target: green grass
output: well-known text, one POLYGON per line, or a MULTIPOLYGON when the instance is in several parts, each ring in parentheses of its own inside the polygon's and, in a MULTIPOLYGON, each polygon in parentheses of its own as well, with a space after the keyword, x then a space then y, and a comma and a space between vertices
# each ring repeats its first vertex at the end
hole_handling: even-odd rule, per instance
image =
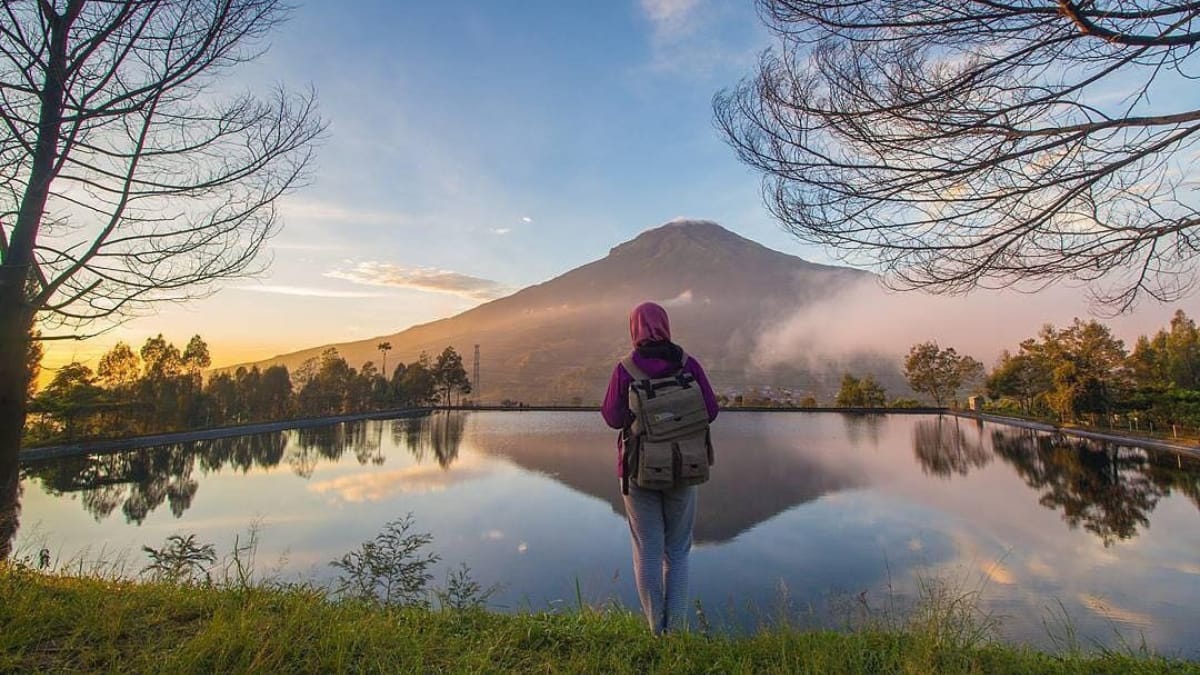
POLYGON ((1118 653, 1048 655, 1025 648, 999 645, 974 639, 973 633, 922 619, 899 629, 867 628, 848 633, 777 628, 742 637, 677 634, 658 639, 650 635, 640 617, 626 610, 575 610, 564 613, 495 614, 479 610, 447 611, 407 607, 387 608, 358 601, 331 601, 323 590, 301 586, 209 587, 44 574, 16 566, 0 564, 0 672, 153 672, 174 673, 285 672, 387 672, 808 673, 1200 673, 1200 664, 1169 660, 1146 654, 1118 653))

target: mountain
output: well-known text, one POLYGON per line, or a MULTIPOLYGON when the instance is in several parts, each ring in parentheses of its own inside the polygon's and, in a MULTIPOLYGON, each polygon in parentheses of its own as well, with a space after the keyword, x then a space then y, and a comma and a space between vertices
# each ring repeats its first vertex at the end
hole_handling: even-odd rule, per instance
POLYGON ((734 392, 750 384, 781 386, 827 398, 837 387, 841 372, 808 372, 800 368, 782 367, 765 372, 752 370, 751 353, 762 330, 780 321, 805 304, 870 275, 859 270, 815 264, 765 247, 707 221, 672 221, 611 249, 607 256, 541 283, 451 317, 371 339, 314 347, 256 363, 261 367, 281 363, 293 369, 333 345, 355 368, 367 361, 379 362, 378 342, 390 341, 389 364, 414 361, 422 351, 434 356, 449 345, 461 354, 471 375, 474 346, 480 345, 480 382, 473 396, 486 403, 508 398, 529 403, 595 403, 601 399, 614 363, 629 350, 628 311, 637 304, 650 299, 667 307, 675 340, 702 362, 718 391, 734 392))

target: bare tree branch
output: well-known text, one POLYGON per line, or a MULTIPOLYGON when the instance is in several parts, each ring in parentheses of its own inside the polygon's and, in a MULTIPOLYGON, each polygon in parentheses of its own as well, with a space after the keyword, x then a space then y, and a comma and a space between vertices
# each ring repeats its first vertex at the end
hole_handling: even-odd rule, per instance
POLYGON ((287 7, 278 0, 36 0, 4 3, 0 32, 0 120, 11 141, 0 140, 0 182, 11 186, 0 195, 0 211, 28 209, 28 186, 45 180, 46 190, 36 223, 27 218, 4 238, 5 255, 20 239, 37 289, 27 300, 45 322, 78 327, 99 319, 117 320, 149 302, 182 300, 207 295, 214 280, 253 273, 264 241, 278 228, 274 200, 305 182, 314 144, 324 130, 311 91, 297 95, 280 90, 264 98, 246 93, 223 101, 209 93, 209 84, 222 73, 261 54, 261 39, 286 17, 287 7), (46 125, 46 73, 62 90, 53 97, 55 129, 46 125), (35 167, 32 159, 47 140, 54 147, 48 169, 35 167))
POLYGON ((1169 302, 1190 293, 1195 286, 1200 210, 1184 181, 1195 163, 1194 145, 1200 134, 1200 110, 1151 110, 1147 103, 1153 85, 1192 77, 1186 66, 1200 39, 1191 28, 1200 17, 1200 3, 953 0, 759 0, 760 13, 779 42, 760 59, 757 76, 714 97, 716 124, 741 160, 763 174, 763 196, 771 212, 800 239, 833 247, 849 261, 876 266, 893 285, 953 293, 1014 284, 1037 287, 1068 278, 1091 283, 1096 300, 1112 312, 1128 311, 1142 296, 1169 302))

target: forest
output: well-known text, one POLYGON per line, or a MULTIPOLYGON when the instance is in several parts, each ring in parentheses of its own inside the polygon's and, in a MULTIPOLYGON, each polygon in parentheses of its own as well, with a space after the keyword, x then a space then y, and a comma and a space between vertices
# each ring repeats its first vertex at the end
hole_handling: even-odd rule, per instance
MULTIPOLYGON (((48 385, 29 399, 30 419, 26 426, 25 445, 128 436, 304 417, 321 417, 380 410, 451 403, 472 390, 460 355, 449 346, 434 358, 423 353, 412 364, 397 363, 387 376, 370 361, 355 370, 332 346, 318 357, 310 358, 293 372, 280 365, 205 372, 212 362, 208 346, 198 334, 181 351, 161 335, 148 339, 137 352, 124 342, 119 342, 99 360, 96 369, 75 361, 58 369, 48 385)), ((34 369, 41 355, 34 353, 30 358, 34 369)))
MULTIPOLYGON (((43 390, 30 394, 26 445, 134 435, 304 417, 318 417, 461 402, 472 390, 461 356, 449 346, 434 358, 424 354, 410 364, 397 363, 387 375, 369 361, 356 370, 332 347, 291 372, 281 365, 208 371, 212 359, 203 338, 194 335, 182 351, 159 335, 146 341, 137 352, 121 341, 101 358, 95 370, 78 361, 61 367, 43 390)), ((967 396, 979 396, 982 409, 1001 414, 1097 427, 1189 437, 1200 434, 1200 328, 1180 309, 1166 326, 1152 335, 1141 335, 1130 350, 1101 321, 1077 319, 1063 329, 1048 325, 1001 356, 991 370, 974 358, 930 341, 913 346, 902 366, 909 390, 892 399, 872 375, 844 374, 837 397, 826 403, 840 407, 880 408, 964 406, 967 396)), ((755 394, 718 398, 723 407, 819 407, 822 403, 812 396, 783 401, 755 394)), ((384 365, 390 344, 380 343, 384 365)), ((31 368, 36 368, 41 354, 30 355, 31 368)))

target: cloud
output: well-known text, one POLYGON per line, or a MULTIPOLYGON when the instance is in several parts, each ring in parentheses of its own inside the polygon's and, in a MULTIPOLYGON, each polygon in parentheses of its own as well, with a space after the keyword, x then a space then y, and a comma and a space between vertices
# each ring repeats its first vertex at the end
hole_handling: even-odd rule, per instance
POLYGON ((657 38, 678 38, 695 30, 696 24, 696 10, 701 0, 642 0, 641 5, 642 11, 651 22, 657 38))
POLYGON ((693 300, 693 292, 689 289, 684 291, 677 296, 668 300, 663 301, 661 304, 666 307, 676 307, 691 304, 693 300))
POLYGON ((491 228, 491 232, 497 235, 505 235, 511 232, 511 228, 491 228))
POLYGON ((232 287, 233 290, 237 290, 266 293, 310 297, 337 298, 364 298, 385 297, 387 294, 365 292, 343 291, 319 288, 281 285, 262 285, 260 286, 240 286, 232 287))
MULTIPOLYGON (((890 292, 871 280, 846 287, 798 310, 764 331, 755 350, 756 365, 768 367, 782 363, 803 363, 811 367, 863 353, 876 353, 895 358, 898 363, 914 344, 931 341, 977 358, 990 368, 1004 350, 1015 351, 1022 340, 1035 337, 1045 323, 1065 328, 1076 318, 1092 319, 1085 289, 1062 286, 1048 288, 1034 294, 1005 290, 981 290, 962 296, 937 296, 918 291, 890 292)), ((1097 318, 1130 348, 1139 335, 1151 334, 1168 325, 1175 306, 1148 304, 1134 313, 1110 319, 1097 318)))
POLYGON ((642 0, 640 4, 641 13, 650 24, 651 72, 724 79, 731 74, 741 73, 753 65, 765 43, 762 28, 753 12, 746 13, 728 3, 713 2, 709 0, 642 0))
POLYGON ((280 210, 285 219, 369 225, 400 224, 408 221, 409 215, 397 212, 357 209, 334 203, 298 197, 289 197, 280 201, 280 210))
POLYGON ((415 465, 393 471, 360 473, 340 477, 311 484, 308 489, 319 494, 330 494, 347 503, 379 502, 400 494, 419 494, 442 491, 458 483, 487 476, 492 468, 487 464, 463 459, 450 470, 446 470, 437 465, 415 465))
POLYGON ((520 219, 525 223, 532 223, 533 221, 532 217, 525 216, 520 219))
POLYGON ((335 270, 324 273, 324 277, 340 279, 363 285, 409 288, 425 291, 451 294, 470 299, 483 301, 498 298, 507 294, 512 290, 491 280, 471 276, 457 272, 430 268, 415 268, 399 266, 391 263, 372 261, 359 262, 348 270, 335 270))

